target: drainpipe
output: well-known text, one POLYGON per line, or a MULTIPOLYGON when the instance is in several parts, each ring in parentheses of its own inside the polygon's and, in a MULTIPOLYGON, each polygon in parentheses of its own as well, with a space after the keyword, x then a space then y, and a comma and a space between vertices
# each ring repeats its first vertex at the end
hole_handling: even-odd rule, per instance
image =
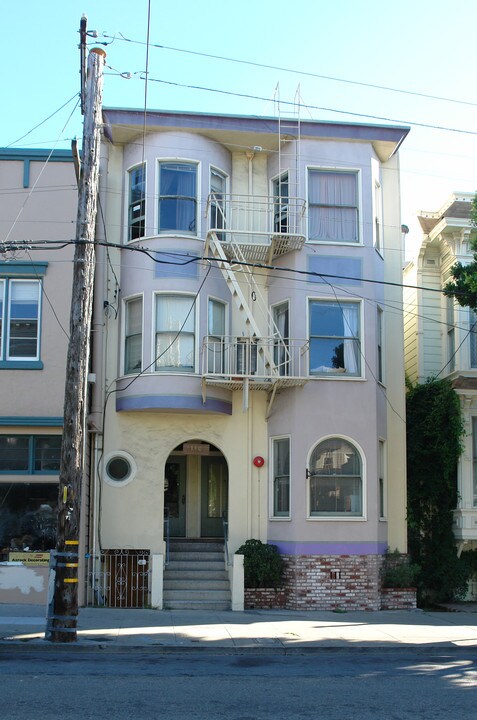
MULTIPOLYGON (((253 197, 253 161, 255 154, 253 151, 247 151, 245 154, 247 158, 248 162, 248 194, 249 198, 253 197)), ((251 203, 249 200, 248 211, 248 216, 247 220, 248 224, 248 230, 251 231, 253 230, 253 212, 251 203)))

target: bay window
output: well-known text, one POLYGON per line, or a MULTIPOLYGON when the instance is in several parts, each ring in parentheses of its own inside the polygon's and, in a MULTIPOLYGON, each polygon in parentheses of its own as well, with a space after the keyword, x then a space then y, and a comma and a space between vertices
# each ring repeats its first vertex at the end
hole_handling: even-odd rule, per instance
POLYGON ((360 317, 360 304, 353 302, 342 302, 323 300, 311 300, 309 307, 309 348, 310 362, 309 371, 310 375, 324 375, 331 374, 351 376, 359 376, 361 372, 360 317))
POLYGON ((314 241, 349 243, 359 243, 358 202, 358 172, 310 169, 308 177, 309 227, 308 232, 309 240, 314 241))
POLYGON ((124 372, 125 374, 141 372, 142 364, 142 297, 129 299, 125 303, 125 341, 124 372))
POLYGON ((156 321, 155 334, 156 338, 155 355, 155 371, 194 372, 195 368, 195 311, 194 298, 191 296, 175 294, 157 294, 156 299, 156 321))
POLYGON ((159 232, 175 231, 190 234, 197 234, 197 165, 193 163, 177 162, 159 162, 159 232))
POLYGON ((129 192, 128 215, 128 240, 133 240, 145 236, 145 165, 143 164, 129 171, 129 192))
POLYGON ((208 342, 207 371, 211 373, 217 373, 221 374, 225 372, 225 345, 226 323, 226 304, 221 301, 209 298, 208 305, 208 342))
POLYGON ((338 437, 334 437, 323 441, 316 446, 311 455, 308 473, 309 483, 309 517, 332 516, 341 516, 350 517, 363 515, 363 492, 362 465, 360 455, 357 449, 348 441, 338 437))

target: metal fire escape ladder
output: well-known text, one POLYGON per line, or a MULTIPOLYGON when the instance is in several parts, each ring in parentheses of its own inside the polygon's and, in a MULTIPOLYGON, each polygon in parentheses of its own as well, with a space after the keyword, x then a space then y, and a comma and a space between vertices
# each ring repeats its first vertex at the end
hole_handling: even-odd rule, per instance
POLYGON ((293 164, 293 174, 291 178, 289 176, 289 185, 288 192, 289 196, 300 197, 300 169, 301 137, 301 106, 302 100, 300 90, 300 85, 298 85, 295 93, 292 113, 287 105, 287 117, 282 117, 279 85, 277 84, 275 95, 275 100, 278 112, 278 129, 279 141, 278 164, 278 175, 281 176, 285 170, 290 170, 293 164), (295 140, 295 144, 291 152, 286 152, 283 147, 286 142, 291 142, 295 140), (290 159, 290 163, 283 162, 288 156, 290 159))
MULTIPOLYGON (((220 241, 217 236, 216 232, 209 231, 208 236, 208 247, 216 261, 228 286, 236 305, 243 316, 245 328, 249 330, 247 337, 259 339, 262 334, 244 294, 236 275, 233 265, 233 260, 229 260, 226 255, 220 241)), ((272 356, 266 347, 259 347, 259 352, 263 355, 266 367, 270 369, 271 375, 278 374, 272 356)), ((246 280, 250 288, 250 274, 244 273, 242 277, 246 280)), ((248 267, 243 265, 237 266, 242 270, 248 267)), ((238 251, 238 246, 235 245, 234 250, 238 251)))

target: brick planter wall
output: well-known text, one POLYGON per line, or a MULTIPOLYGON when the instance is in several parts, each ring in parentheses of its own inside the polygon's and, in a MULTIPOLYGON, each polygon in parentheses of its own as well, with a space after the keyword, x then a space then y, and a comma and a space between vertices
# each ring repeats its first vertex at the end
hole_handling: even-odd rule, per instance
POLYGON ((381 555, 304 556, 285 556, 285 584, 287 592, 286 609, 349 610, 367 610, 372 611, 381 609, 380 582, 380 575, 383 559, 381 555))
POLYGON ((416 588, 382 588, 381 593, 381 610, 409 610, 416 609, 417 605, 416 600, 416 588))
POLYGON ((285 589, 263 588, 245 588, 244 593, 244 609, 284 609, 286 606, 286 593, 285 589))

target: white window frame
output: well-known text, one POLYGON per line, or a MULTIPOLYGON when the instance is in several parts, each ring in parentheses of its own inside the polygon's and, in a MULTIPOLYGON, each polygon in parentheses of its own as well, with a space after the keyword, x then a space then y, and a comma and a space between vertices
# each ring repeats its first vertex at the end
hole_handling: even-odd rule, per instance
POLYGON ((198 361, 198 335, 200 311, 199 304, 199 298, 193 293, 173 291, 161 291, 159 292, 154 292, 152 296, 152 317, 151 340, 151 355, 152 359, 151 366, 151 372, 156 374, 191 375, 197 373, 198 361), (155 367, 157 363, 156 340, 156 298, 163 296, 171 297, 174 296, 183 298, 184 297, 190 298, 192 302, 194 317, 194 340, 193 344, 194 352, 194 364, 191 370, 178 368, 172 369, 168 367, 163 369, 155 367))
MULTIPOLYGON (((209 197, 212 192, 212 175, 214 174, 220 176, 224 179, 224 199, 222 207, 225 222, 224 227, 225 229, 227 225, 228 209, 227 204, 228 206, 227 200, 229 189, 229 175, 220 168, 210 163, 209 168, 208 183, 209 181, 208 192, 209 197)), ((209 214, 207 229, 211 228, 211 217, 209 214)), ((208 212, 211 213, 211 208, 207 208, 208 212)), ((225 239, 222 233, 220 239, 225 239)))
POLYGON ((447 297, 445 299, 445 314, 446 332, 445 361, 446 365, 445 369, 446 373, 451 373, 455 370, 456 364, 456 343, 455 320, 455 302, 453 298, 447 297))
MULTIPOLYGON (((363 380, 364 376, 365 356, 363 304, 361 300, 357 301, 351 301, 348 299, 337 298, 308 296, 306 309, 307 313, 306 324, 306 329, 308 341, 310 345, 310 349, 308 353, 308 370, 307 374, 309 378, 336 380, 363 380), (324 303, 332 305, 346 306, 353 305, 358 306, 359 318, 358 322, 359 326, 358 349, 359 365, 359 372, 354 374, 343 372, 337 369, 336 371, 311 372, 311 335, 310 331, 311 313, 311 303, 324 303)), ((340 335, 335 338, 339 339, 340 335)))
POLYGON ((156 198, 154 214, 154 224, 158 236, 181 237, 200 237, 202 228, 202 214, 200 210, 201 188, 201 162, 195 159, 178 157, 161 157, 156 159, 156 198), (177 229, 167 229, 161 230, 159 226, 161 197, 160 193, 161 173, 161 164, 181 164, 195 166, 196 170, 196 195, 195 199, 196 205, 196 226, 195 231, 188 231, 177 229))
POLYGON ((282 306, 286 306, 288 313, 288 334, 284 336, 285 344, 290 354, 288 362, 283 364, 284 366, 277 362, 277 350, 279 350, 279 346, 274 345, 274 362, 277 366, 278 371, 280 376, 285 377, 291 374, 293 369, 293 358, 290 351, 291 327, 291 303, 289 297, 282 300, 271 305, 270 308, 271 315, 273 322, 270 329, 270 334, 273 338, 276 334, 274 329, 276 325, 275 316, 275 311, 282 306))
POLYGON ((146 224, 147 202, 147 164, 145 160, 144 162, 137 163, 127 169, 125 182, 127 190, 126 195, 127 200, 125 203, 125 242, 128 243, 134 242, 146 236, 146 224), (144 212, 142 216, 144 227, 144 233, 136 238, 131 238, 131 233, 132 225, 130 225, 130 210, 133 203, 131 201, 131 183, 132 173, 142 167, 143 167, 144 177, 144 195, 143 199, 144 205, 144 212))
POLYGON ((384 243, 383 201, 383 192, 381 176, 381 164, 376 158, 371 158, 372 180, 372 202, 373 224, 372 228, 373 236, 373 244, 376 251, 383 257, 384 243))
POLYGON ((376 374, 378 382, 384 385, 385 383, 385 359, 384 344, 385 340, 384 329, 384 309, 377 305, 376 322, 377 320, 376 335, 376 347, 377 359, 376 374))
POLYGON ((290 171, 284 168, 280 173, 271 178, 270 183, 270 194, 273 199, 271 226, 274 234, 286 233, 290 232, 290 171), (275 189, 281 190, 282 183, 286 176, 287 195, 275 194, 275 189), (283 217, 286 219, 285 227, 283 230, 281 225, 283 217), (276 218, 278 214, 279 220, 277 229, 276 222, 276 218), (283 202, 277 202, 277 198, 282 198, 283 202), (278 205, 278 213, 276 208, 278 205))
POLYGON ((378 441, 378 516, 380 521, 387 521, 387 451, 386 442, 383 438, 379 438, 378 441))
MULTIPOLYGON (((217 336, 211 332, 209 321, 209 310, 211 302, 219 303, 224 306, 224 331, 223 336, 228 338, 229 332, 229 303, 222 298, 215 296, 209 295, 207 296, 206 317, 206 324, 207 332, 206 334, 208 338, 217 336)), ((223 365, 222 374, 225 374, 228 359, 225 353, 225 346, 222 362, 223 365)), ((209 371, 209 361, 208 363, 209 353, 207 352, 204 361, 207 367, 209 371)), ((214 368, 214 375, 216 371, 214 368)))
POLYGON ((310 449, 307 458, 306 498, 307 508, 307 521, 314 522, 363 522, 367 521, 367 474, 366 457, 360 445, 355 439, 343 434, 332 434, 321 437, 310 449), (350 443, 357 451, 360 457, 361 465, 361 503, 362 515, 337 514, 311 515, 311 491, 310 480, 312 476, 309 470, 311 458, 314 451, 321 443, 333 439, 338 439, 350 443))
POLYGON ((472 430, 472 462, 471 485, 470 489, 471 493, 472 501, 472 508, 477 508, 477 416, 471 416, 472 430))
POLYGON ((121 336, 121 345, 122 351, 120 369, 121 367, 121 374, 137 374, 141 373, 144 367, 144 312, 145 308, 144 303, 144 293, 134 295, 123 298, 123 318, 121 336), (136 300, 141 300, 141 367, 139 370, 128 373, 126 370, 126 342, 127 336, 126 332, 127 316, 127 307, 129 303, 136 300))
POLYGON ((362 180, 361 169, 357 167, 316 166, 306 166, 306 187, 307 209, 307 243, 316 244, 323 244, 355 247, 363 245, 362 206, 362 180), (357 237, 357 241, 343 241, 328 239, 312 239, 310 236, 310 209, 312 205, 309 200, 310 194, 310 177, 313 172, 352 175, 356 176, 356 207, 357 219, 356 223, 357 237))
POLYGON ((291 471, 292 465, 292 448, 291 435, 285 434, 271 437, 269 441, 269 455, 270 459, 269 468, 269 483, 270 487, 269 500, 269 517, 270 521, 287 522, 291 521, 292 515, 291 471), (275 469, 275 443, 284 440, 288 440, 289 463, 288 486, 288 514, 275 514, 275 482, 276 478, 275 469))
POLYGON ((473 369, 477 369, 477 312, 469 308, 468 311, 469 335, 469 341, 468 345, 469 349, 469 368, 473 369), (474 362, 472 361, 474 356, 474 362))
POLYGON ((1 277, 4 282, 2 333, 2 352, 1 359, 9 363, 26 363, 39 361, 40 357, 41 324, 42 316, 42 279, 33 276, 28 278, 10 277, 1 277), (11 326, 11 308, 12 286, 15 284, 23 284, 25 283, 33 283, 37 285, 37 312, 36 321, 37 325, 36 342, 36 351, 35 355, 22 356, 10 354, 11 326))

